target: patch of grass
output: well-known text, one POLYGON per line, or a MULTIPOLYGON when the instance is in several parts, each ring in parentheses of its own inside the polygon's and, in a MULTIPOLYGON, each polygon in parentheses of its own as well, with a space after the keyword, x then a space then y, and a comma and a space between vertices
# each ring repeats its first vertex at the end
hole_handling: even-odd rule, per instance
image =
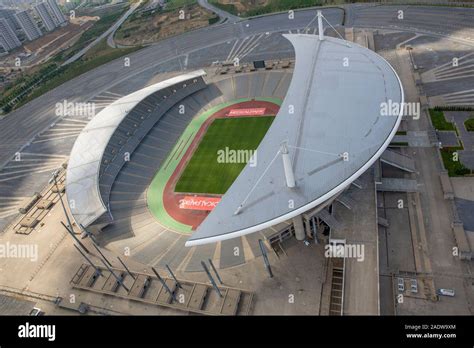
POLYGON ((193 193, 224 194, 235 180, 247 163, 218 163, 218 151, 223 150, 227 147, 231 150, 255 150, 260 143, 274 119, 273 115, 263 117, 220 118, 213 121, 187 165, 176 185, 175 191, 180 192, 193 193))
MULTIPOLYGON (((325 4, 325 1, 321 0, 270 0, 266 5, 262 6, 254 4, 248 1, 246 5, 247 10, 240 13, 241 17, 250 17, 264 14, 308 7, 321 6, 325 4)), ((238 15, 239 13, 237 6, 230 4, 225 4, 221 3, 217 0, 211 0, 211 3, 215 6, 234 15, 238 15)))
POLYGON ((35 72, 33 72, 29 75, 23 74, 10 86, 2 92, 2 96, 0 99, 0 108, 2 108, 4 112, 8 112, 12 109, 12 105, 16 104, 28 96, 36 85, 37 85, 48 76, 54 73, 57 68, 57 65, 53 63, 49 64, 45 64, 35 72))
POLYGON ((449 176, 463 176, 471 173, 471 170, 463 165, 459 159, 459 155, 454 155, 458 151, 464 149, 461 145, 460 147, 448 147, 440 149, 440 151, 443 161, 444 166, 447 171, 449 176), (456 158, 458 160, 453 160, 456 158))
POLYGON ((464 123, 466 130, 470 132, 474 132, 474 118, 469 118, 471 119, 466 120, 464 123))
POLYGON ((396 135, 407 135, 407 131, 398 131, 397 130, 396 135))
POLYGON ((221 3, 217 0, 210 0, 209 2, 213 5, 233 15, 237 16, 239 13, 238 8, 233 4, 225 4, 221 3))
POLYGON ((133 46, 139 44, 149 44, 171 36, 176 36, 188 31, 195 30, 215 23, 219 21, 219 17, 199 5, 196 0, 173 0, 165 3, 165 8, 158 7, 154 9, 143 10, 138 10, 123 23, 118 29, 115 34, 115 41, 119 44, 125 46, 133 46), (184 19, 180 19, 181 11, 183 11, 184 19))
POLYGON ((440 130, 445 130, 447 131, 456 130, 454 124, 450 122, 446 121, 443 111, 431 109, 430 108, 429 112, 432 123, 435 129, 440 130))
POLYGON ((192 5, 197 3, 197 0, 168 0, 170 1, 166 2, 166 10, 170 10, 169 11, 173 10, 187 6, 192 5))
POLYGON ((324 5, 324 2, 320 0, 272 0, 268 5, 250 10, 245 13, 246 16, 250 17, 269 13, 276 12, 291 10, 308 7, 319 6, 324 5))
POLYGON ((213 17, 209 19, 208 20, 208 24, 210 25, 214 24, 218 22, 220 18, 219 16, 214 16, 216 17, 213 17))

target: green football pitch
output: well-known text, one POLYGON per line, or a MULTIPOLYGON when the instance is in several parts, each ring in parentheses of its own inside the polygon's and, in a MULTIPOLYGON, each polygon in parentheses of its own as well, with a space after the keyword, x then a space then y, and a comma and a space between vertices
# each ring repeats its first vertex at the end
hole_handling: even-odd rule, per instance
POLYGON ((187 165, 176 185, 175 192, 219 194, 224 194, 244 168, 247 163, 232 163, 244 158, 242 150, 255 150, 263 138, 271 124, 274 118, 273 116, 261 116, 257 117, 249 117, 219 118, 214 120, 207 130, 187 165), (239 149, 241 156, 233 157, 239 149), (225 161, 221 164, 223 157, 225 161), (227 156, 223 155, 224 152, 227 156))

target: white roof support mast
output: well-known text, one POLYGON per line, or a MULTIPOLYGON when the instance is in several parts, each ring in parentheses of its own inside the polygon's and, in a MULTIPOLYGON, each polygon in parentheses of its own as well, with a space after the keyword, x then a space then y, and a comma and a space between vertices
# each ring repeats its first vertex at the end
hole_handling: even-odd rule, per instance
POLYGON ((281 146, 281 151, 283 163, 284 171, 287 185, 290 189, 295 187, 295 179, 292 164, 286 144, 287 143, 283 143, 281 146))
POLYGON ((318 25, 318 30, 319 40, 322 41, 324 40, 324 36, 323 21, 323 16, 321 11, 319 10, 317 11, 318 25))

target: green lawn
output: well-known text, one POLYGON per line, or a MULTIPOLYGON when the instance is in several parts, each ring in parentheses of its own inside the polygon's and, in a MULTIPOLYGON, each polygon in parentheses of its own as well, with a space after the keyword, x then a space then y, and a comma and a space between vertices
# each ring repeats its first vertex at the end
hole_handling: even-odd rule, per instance
MULTIPOLYGON (((247 10, 239 15, 243 17, 250 17, 270 13, 297 9, 306 7, 319 6, 326 4, 326 2, 322 0, 271 0, 264 6, 257 4, 252 0, 243 0, 244 5, 247 10)), ((225 3, 219 0, 211 0, 210 3, 232 14, 236 15, 240 14, 238 9, 234 4, 225 3)))
POLYGON ((429 111, 432 122, 433 125, 435 129, 440 130, 445 130, 449 131, 451 130, 455 130, 454 124, 450 122, 446 121, 443 111, 436 110, 432 109, 429 110, 429 111))
POLYGON ((197 0, 169 0, 166 4, 166 10, 170 11, 173 10, 187 6, 197 3, 197 0))
POLYGON ((474 132, 474 118, 469 118, 471 119, 466 120, 464 123, 467 130, 471 132, 474 132))
POLYGON ((255 150, 263 138, 271 124, 274 118, 273 116, 260 117, 224 118, 217 119, 212 122, 182 174, 175 188, 175 192, 199 193, 220 194, 224 194, 237 177, 246 164, 244 163, 219 163, 218 159, 218 151, 223 150, 227 147, 231 150, 255 150))
POLYGON ((461 147, 448 147, 440 149, 440 152, 443 160, 444 166, 447 171, 449 176, 463 176, 472 172, 468 169, 470 168, 465 167, 458 158, 455 162, 452 155, 459 150, 463 149, 462 145, 461 147))

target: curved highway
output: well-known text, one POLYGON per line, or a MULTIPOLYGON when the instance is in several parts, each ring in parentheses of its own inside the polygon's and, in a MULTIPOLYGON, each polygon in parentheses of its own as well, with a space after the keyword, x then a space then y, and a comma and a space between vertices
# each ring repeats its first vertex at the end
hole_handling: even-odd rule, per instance
POLYGON ((224 11, 209 3, 208 0, 198 0, 199 5, 207 9, 216 13, 220 18, 219 22, 223 22, 223 21, 227 20, 234 23, 240 21, 241 19, 240 17, 233 15, 228 12, 224 11))

